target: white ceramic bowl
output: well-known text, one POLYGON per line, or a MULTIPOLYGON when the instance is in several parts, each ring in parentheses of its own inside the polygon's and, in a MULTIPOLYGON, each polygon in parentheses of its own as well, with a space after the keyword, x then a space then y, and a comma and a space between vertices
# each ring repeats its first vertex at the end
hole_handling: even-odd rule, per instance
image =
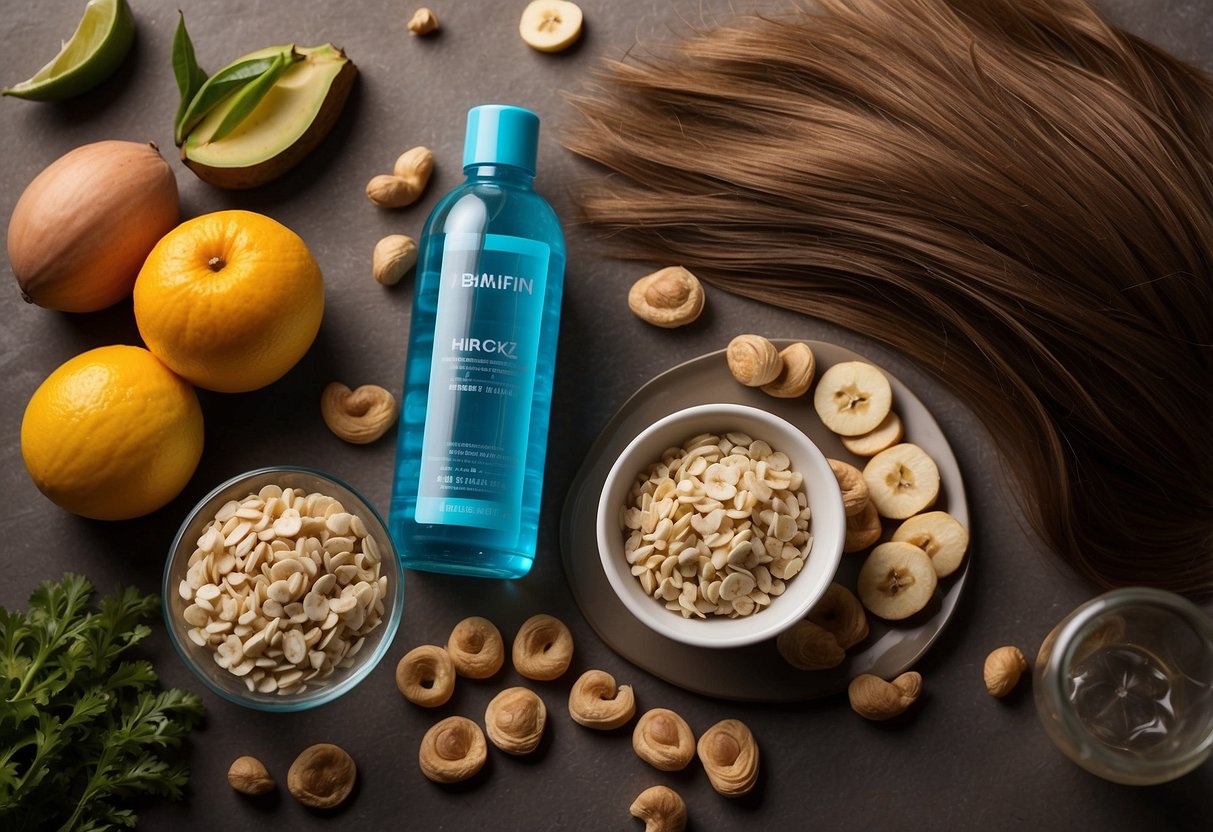
POLYGON ((597 510, 597 539, 602 566, 611 586, 628 610, 655 633, 683 643, 707 648, 732 648, 771 639, 803 618, 824 593, 839 566, 845 534, 845 519, 839 487, 824 455, 806 435, 786 420, 753 407, 721 403, 690 407, 658 420, 632 440, 612 467, 605 481, 597 510), (620 511, 637 476, 658 460, 665 449, 681 446, 687 439, 702 433, 722 434, 736 430, 763 441, 789 457, 792 469, 801 473, 811 512, 809 528, 814 540, 802 571, 787 582, 785 592, 756 614, 733 619, 723 616, 683 618, 680 614, 666 609, 663 603, 645 593, 638 579, 632 575, 624 553, 625 536, 620 525, 620 511))

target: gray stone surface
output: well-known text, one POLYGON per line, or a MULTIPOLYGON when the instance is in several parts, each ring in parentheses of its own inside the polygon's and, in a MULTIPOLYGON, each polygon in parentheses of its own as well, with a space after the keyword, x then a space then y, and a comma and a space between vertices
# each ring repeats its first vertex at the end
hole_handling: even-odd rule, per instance
MULTIPOLYGON (((402 27, 414 5, 382 0, 340 3, 311 0, 210 0, 185 6, 200 61, 212 70, 249 50, 287 41, 342 44, 362 70, 343 122, 303 166, 269 187, 243 194, 212 189, 175 162, 186 217, 233 206, 267 213, 299 232, 311 247, 327 278, 326 316, 317 344, 288 376, 265 390, 243 395, 200 394, 208 425, 205 457, 184 493, 166 508, 138 521, 105 524, 68 516, 41 497, 24 471, 17 440, 24 403, 43 378, 66 358, 101 344, 139 342, 128 302, 92 315, 62 315, 23 304, 10 277, 0 279, 0 377, 1 605, 18 607, 38 581, 77 569, 105 589, 120 581, 157 591, 165 551, 184 513, 211 487, 232 474, 268 463, 302 463, 334 472, 386 508, 391 486, 392 440, 355 448, 334 439, 317 416, 318 393, 331 380, 378 383, 400 391, 412 282, 385 291, 369 277, 371 246, 387 232, 418 234, 430 205, 457 181, 465 110, 476 103, 506 101, 534 108, 544 120, 538 186, 567 220, 570 252, 539 558, 531 576, 511 584, 408 573, 404 622, 389 656, 359 688, 333 704, 296 715, 264 715, 204 695, 208 719, 184 752, 194 772, 187 802, 146 807, 141 829, 601 829, 640 828, 626 813, 633 796, 652 783, 669 783, 687 798, 694 829, 1208 829, 1213 765, 1162 788, 1121 788, 1085 774, 1053 749, 1038 726, 1030 694, 995 703, 983 691, 980 667, 988 649, 1013 642, 1032 655, 1047 630, 1093 590, 1071 578, 1023 528, 1004 466, 972 416, 946 389, 901 357, 837 327, 713 291, 702 322, 677 334, 648 328, 627 313, 623 294, 638 270, 601 256, 590 233, 574 225, 568 189, 591 172, 559 147, 555 136, 568 113, 560 93, 577 87, 599 56, 621 56, 639 38, 663 38, 727 13, 729 0, 667 3, 639 0, 582 0, 588 24, 582 44, 560 57, 532 53, 515 34, 522 2, 435 2, 443 34, 427 41, 409 37, 402 27), (701 698, 655 680, 610 653, 582 620, 565 585, 557 549, 558 518, 567 484, 600 427, 642 381, 680 361, 722 346, 737 332, 830 340, 867 354, 905 380, 933 410, 955 448, 965 474, 974 524, 974 565, 958 617, 921 665, 927 692, 912 718, 889 726, 856 719, 842 697, 801 707, 744 706, 701 698), (395 692, 391 668, 417 643, 443 643, 453 623, 467 614, 488 614, 508 633, 538 610, 566 619, 578 641, 574 667, 565 680, 534 685, 550 709, 549 735, 534 760, 492 753, 486 772, 459 788, 435 787, 416 770, 418 740, 435 719, 457 713, 479 718, 496 690, 522 681, 509 669, 490 682, 460 682, 453 701, 432 714, 410 706, 395 692), (763 774, 754 795, 734 802, 716 796, 697 764, 677 775, 655 772, 633 756, 628 733, 592 734, 568 720, 564 701, 574 673, 602 667, 636 687, 641 707, 671 706, 699 733, 724 716, 742 718, 761 744, 763 774), (240 753, 260 756, 281 784, 291 760, 305 746, 324 740, 344 745, 359 763, 360 787, 335 818, 310 813, 284 793, 265 803, 245 800, 226 787, 225 768, 240 753), (421 203, 396 213, 374 208, 362 194, 365 182, 416 143, 433 147, 439 164, 421 203)), ((21 190, 42 167, 78 144, 104 139, 154 140, 169 151, 176 92, 168 62, 176 4, 133 0, 139 33, 134 53, 115 78, 85 98, 59 106, 0 100, 0 212, 7 218, 21 190)), ((71 31, 84 4, 78 0, 7 1, 0 22, 0 80, 9 84, 34 72, 71 31)), ((1213 11, 1208 0, 1101 0, 1109 18, 1209 68, 1213 65, 1213 11)), ((158 629, 147 649, 165 683, 201 690, 158 629)), ((783 3, 732 3, 771 10, 783 3)))

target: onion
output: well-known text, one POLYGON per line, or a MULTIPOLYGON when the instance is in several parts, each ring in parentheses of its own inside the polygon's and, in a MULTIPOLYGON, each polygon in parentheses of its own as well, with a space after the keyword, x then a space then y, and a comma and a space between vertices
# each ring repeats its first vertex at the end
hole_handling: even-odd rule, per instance
POLYGON ((26 301, 48 308, 71 312, 88 312, 108 307, 129 295, 142 263, 157 241, 177 224, 180 215, 176 179, 154 143, 104 141, 75 148, 42 171, 23 192, 12 214, 8 231, 8 253, 12 268, 26 301))

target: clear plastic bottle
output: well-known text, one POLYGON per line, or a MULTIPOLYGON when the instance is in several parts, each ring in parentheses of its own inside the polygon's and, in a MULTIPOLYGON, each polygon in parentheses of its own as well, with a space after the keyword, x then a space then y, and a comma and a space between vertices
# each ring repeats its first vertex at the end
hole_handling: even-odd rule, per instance
POLYGON ((469 110, 464 157, 465 182, 441 199, 426 222, 420 242, 389 526, 406 568, 485 577, 516 578, 528 573, 535 555, 565 261, 564 239, 557 217, 546 201, 532 190, 540 120, 531 112, 517 107, 486 105, 469 110))

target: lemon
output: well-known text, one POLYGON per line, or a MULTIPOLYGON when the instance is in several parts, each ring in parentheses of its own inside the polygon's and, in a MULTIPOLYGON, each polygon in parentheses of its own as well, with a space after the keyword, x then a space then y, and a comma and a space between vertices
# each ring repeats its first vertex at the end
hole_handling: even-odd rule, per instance
POLYGON ((86 517, 105 520, 128 519, 150 513, 170 501, 187 484, 201 456, 203 441, 203 416, 193 388, 169 370, 147 350, 132 346, 106 346, 86 352, 62 364, 38 387, 27 406, 21 425, 21 452, 28 470, 38 488, 61 508, 86 517))
POLYGON ((0 91, 4 94, 37 101, 57 101, 78 95, 98 85, 115 71, 129 53, 134 37, 134 21, 127 0, 89 0, 77 29, 53 59, 29 79, 0 91))

